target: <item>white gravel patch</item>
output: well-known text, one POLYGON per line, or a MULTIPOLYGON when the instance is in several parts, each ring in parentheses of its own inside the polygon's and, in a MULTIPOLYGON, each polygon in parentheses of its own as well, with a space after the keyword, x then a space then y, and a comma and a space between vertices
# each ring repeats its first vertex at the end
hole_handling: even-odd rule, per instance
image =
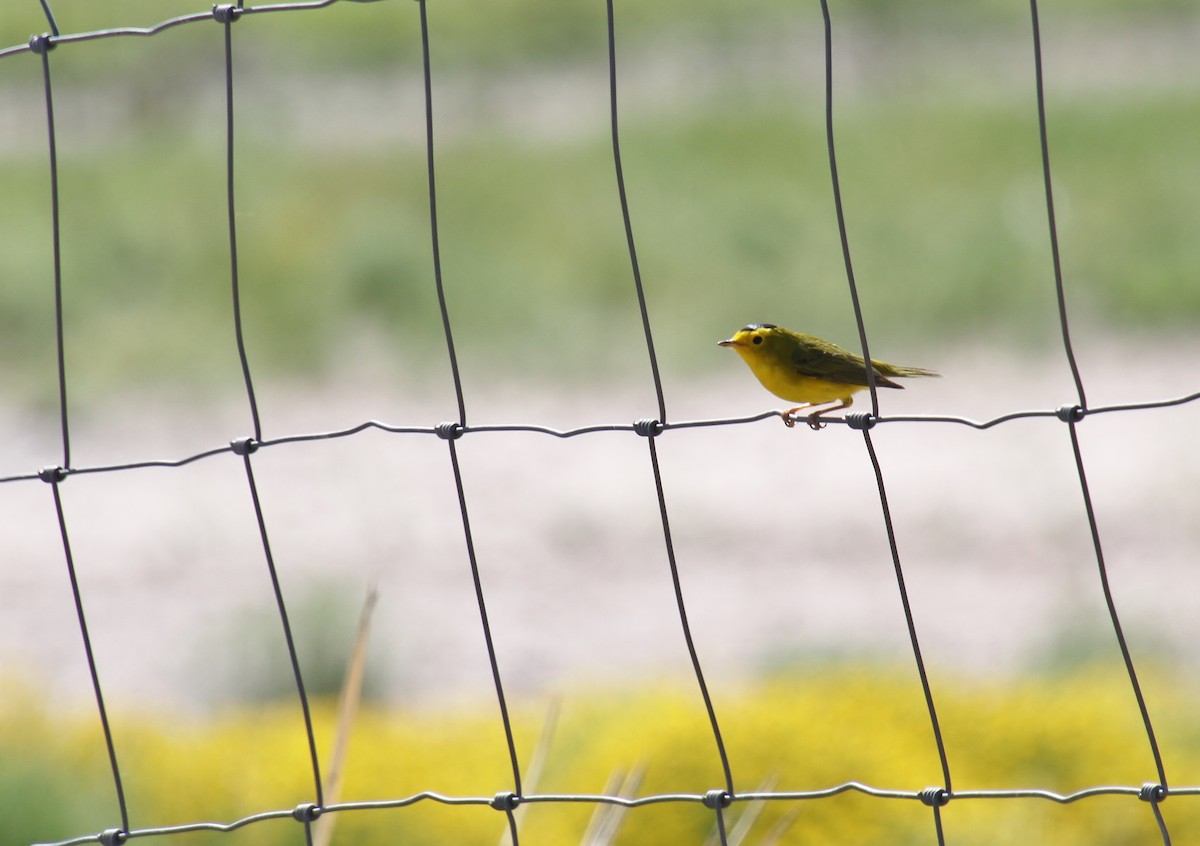
MULTIPOLYGON (((781 667, 848 658, 911 662, 911 652, 873 476, 861 434, 838 424, 816 433, 769 419, 749 425, 667 431, 656 441, 676 558, 696 646, 710 681, 730 682, 781 667)), ((690 671, 674 600, 646 439, 619 431, 560 440, 538 433, 473 433, 456 442, 480 572, 503 677, 510 692, 532 693, 605 678, 686 677, 690 671)), ((1091 648, 1117 663, 1066 425, 1050 418, 1010 422, 984 432, 952 424, 882 424, 874 433, 916 625, 931 674, 1012 672, 1091 648)), ((434 436, 367 431, 347 438, 263 448, 252 460, 272 549, 303 651, 345 656, 353 637, 357 602, 372 582, 380 589, 371 674, 383 692, 410 700, 468 695, 491 684, 446 443, 434 436)), ((266 567, 240 458, 226 454, 183 467, 71 476, 60 489, 101 680, 109 701, 202 707, 231 696, 231 679, 266 660, 286 670, 266 567)), ((1196 665, 1200 639, 1197 402, 1162 410, 1093 415, 1078 426, 1112 589, 1135 656, 1196 665)), ((90 690, 50 488, 31 480, 0 485, 0 674, 33 680, 60 701, 86 701, 90 690)), ((202 407, 126 402, 73 420, 73 466, 189 455, 247 433, 245 402, 237 399, 202 407)), ((959 414, 977 418, 1073 402, 1073 386, 1060 355, 1034 367, 980 351, 958 353, 940 367, 947 376, 881 395, 884 414, 959 414)), ((266 437, 343 427, 376 418, 398 425, 431 426, 456 414, 448 397, 416 398, 361 381, 338 387, 264 387, 260 399, 266 437)), ((562 428, 655 416, 653 396, 643 384, 598 395, 549 394, 515 383, 468 395, 469 423, 529 423, 562 428)), ((1090 406, 1181 396, 1195 390, 1196 347, 1122 349, 1081 357, 1090 406)), ((749 414, 777 405, 732 361, 711 383, 666 383, 667 409, 672 421, 749 414)), ((57 463, 57 418, 0 408, 0 476, 57 463)))

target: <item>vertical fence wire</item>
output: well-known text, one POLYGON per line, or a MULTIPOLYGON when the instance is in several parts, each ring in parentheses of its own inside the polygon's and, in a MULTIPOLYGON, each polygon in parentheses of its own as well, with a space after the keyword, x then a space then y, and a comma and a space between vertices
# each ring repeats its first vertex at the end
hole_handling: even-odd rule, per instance
POLYGON ((724 810, 726 806, 723 802, 717 802, 713 808, 716 828, 720 846, 727 846, 729 839, 726 830, 726 824, 724 810))
MULTIPOLYGON (((862 429, 866 449, 876 480, 878 495, 911 646, 920 679, 943 776, 943 788, 948 794, 951 790, 950 769, 930 683, 919 643, 915 622, 907 592, 882 472, 870 435, 871 422, 879 413, 873 369, 869 364, 870 360, 866 329, 854 275, 836 160, 836 150, 833 117, 832 26, 828 0, 820 0, 823 17, 825 54, 826 134, 828 155, 838 227, 853 308, 863 350, 872 405, 871 417, 851 416, 862 429)), ((939 817, 939 843, 941 838, 939 817)))
MULTIPOLYGON (((826 142, 836 217, 849 291, 863 356, 866 363, 871 361, 868 336, 862 311, 849 243, 837 163, 834 126, 833 59, 832 24, 828 0, 820 0, 823 19, 825 112, 826 142)), ((873 417, 879 417, 879 409, 874 368, 868 365, 865 369, 873 417)))
POLYGON ((60 33, 56 19, 50 4, 48 0, 39 0, 43 13, 46 18, 49 25, 51 34, 55 36, 59 35, 60 33))
MULTIPOLYGON (((62 547, 119 808, 121 828, 66 842, 116 844, 133 835, 153 836, 200 830, 231 831, 255 821, 290 816, 303 823, 311 844, 311 820, 324 810, 323 787, 310 707, 250 458, 264 443, 245 342, 236 227, 233 47, 231 27, 242 12, 324 7, 328 0, 244 9, 242 4, 213 6, 211 18, 223 25, 226 123, 226 194, 234 329, 255 435, 179 461, 143 462, 110 467, 72 468, 68 414, 59 199, 59 168, 49 52, 58 42, 124 34, 149 35, 202 16, 185 16, 146 30, 133 28, 62 37, 48 0, 39 0, 53 34, 33 37, 25 49, 41 56, 49 156, 58 392, 63 464, 0 481, 39 478, 51 485, 62 547), (304 721, 317 803, 288 812, 267 812, 227 824, 191 824, 132 832, 121 774, 72 554, 60 483, 75 472, 105 472, 144 466, 176 466, 230 451, 241 456, 304 721)), ((614 0, 606 0, 609 96, 613 161, 630 263, 658 407, 659 419, 561 432, 537 426, 477 427, 482 429, 540 431, 563 437, 597 431, 625 430, 646 437, 675 600, 687 650, 708 718, 726 785, 701 795, 652 796, 633 799, 615 796, 523 796, 520 767, 473 538, 456 441, 467 432, 464 394, 443 281, 438 224, 429 26, 426 0, 418 0, 424 89, 426 155, 433 273, 458 408, 458 421, 433 427, 392 427, 375 421, 340 432, 280 438, 275 443, 345 436, 374 426, 388 431, 436 434, 447 442, 470 569, 513 776, 513 789, 487 797, 447 797, 429 792, 391 801, 358 803, 357 807, 403 807, 425 799, 455 805, 486 805, 505 813, 512 844, 517 846, 518 828, 514 811, 519 803, 533 801, 604 801, 628 807, 659 801, 700 802, 713 811, 721 844, 728 843, 724 810, 734 801, 754 799, 758 794, 736 795, 732 770, 691 630, 670 526, 655 438, 668 429, 688 426, 746 423, 772 416, 667 424, 663 389, 636 248, 621 154, 614 0)), ((1072 346, 1055 214, 1045 100, 1041 36, 1037 0, 1030 0, 1039 136, 1054 280, 1063 345, 1079 401, 1052 412, 1017 413, 981 424, 961 418, 923 418, 966 423, 981 429, 1020 416, 1057 416, 1067 427, 1105 602, 1142 720, 1159 781, 1138 788, 1092 787, 1066 796, 1042 790, 953 792, 950 767, 908 595, 883 474, 870 431, 880 419, 874 372, 866 368, 872 412, 847 414, 844 422, 863 433, 865 449, 872 467, 903 611, 942 771, 943 785, 916 792, 883 790, 852 782, 825 790, 764 794, 768 798, 815 799, 853 790, 883 798, 918 799, 932 808, 937 843, 944 844, 941 807, 952 798, 1036 796, 1067 803, 1088 795, 1133 793, 1149 803, 1163 844, 1170 846, 1170 836, 1159 805, 1168 794, 1166 769, 1110 585, 1077 429, 1085 416, 1107 410, 1165 406, 1200 399, 1200 394, 1139 406, 1087 409, 1082 377, 1072 346)), ((833 30, 828 0, 820 0, 824 28, 825 114, 826 141, 837 223, 852 304, 864 357, 870 360, 868 337, 852 261, 836 155, 833 110, 833 30)), ((1171 795, 1200 795, 1200 786, 1170 790, 1171 795)))
POLYGON ((658 407, 659 422, 667 423, 664 393, 653 338, 644 289, 636 248, 628 201, 621 155, 618 101, 618 83, 616 53, 616 37, 614 0, 606 0, 611 131, 614 164, 622 217, 631 267, 658 407))
POLYGON ((941 808, 943 802, 939 801, 935 801, 932 805, 932 812, 934 823, 936 841, 939 846, 945 846, 945 839, 942 821, 941 808))
POLYGON ((513 779, 513 792, 505 799, 497 798, 497 808, 508 811, 512 846, 518 846, 516 823, 510 806, 522 793, 521 770, 482 583, 468 511, 467 502, 455 441, 462 435, 466 424, 465 403, 453 338, 452 324, 446 299, 441 267, 436 198, 434 124, 428 16, 426 0, 418 0, 421 38, 425 112, 427 169, 434 279, 451 368, 459 414, 458 424, 441 424, 436 431, 447 443, 460 512, 465 543, 491 673, 507 747, 513 779))
POLYGON ((1167 782, 1165 769, 1146 701, 1140 685, 1133 660, 1119 618, 1114 598, 1111 590, 1097 523, 1078 437, 1077 427, 1078 419, 1072 415, 1066 421, 1070 436, 1071 447, 1076 468, 1103 594, 1114 632, 1139 710, 1160 784, 1166 790, 1167 782))
POLYGON ((1030 0, 1039 135, 1045 191, 1046 207, 1058 309, 1064 350, 1078 394, 1078 406, 1059 408, 1059 418, 1068 425, 1072 450, 1103 593, 1111 622, 1144 726, 1160 784, 1166 789, 1167 784, 1165 769, 1148 709, 1120 621, 1110 586, 1099 533, 1076 427, 1086 414, 1086 398, 1080 370, 1077 364, 1070 335, 1054 205, 1045 104, 1041 35, 1037 0, 1030 0))
POLYGON ((235 193, 236 173, 235 169, 234 92, 232 25, 240 15, 240 9, 230 5, 214 6, 214 17, 223 27, 224 47, 226 139, 226 191, 229 251, 233 317, 237 349, 253 426, 254 437, 257 442, 262 440, 261 424, 245 342, 239 272, 235 193))
POLYGON ((455 442, 461 428, 448 429, 446 437, 461 517, 464 537, 488 658, 508 751, 513 778, 513 793, 518 797, 522 794, 521 771, 492 632, 470 523, 465 492, 455 442))
MULTIPOLYGON (((727 797, 731 800, 735 792, 731 768, 711 695, 706 682, 688 619, 672 538, 655 441, 666 421, 665 400, 636 248, 622 163, 619 124, 617 56, 614 0, 606 0, 606 11, 611 138, 615 172, 622 217, 637 300, 659 413, 658 421, 640 421, 634 428, 646 437, 670 572, 685 644, 703 701, 722 768, 727 797)), ((717 821, 721 842, 725 842, 726 835, 723 818, 718 807, 717 821)))
POLYGON ((127 832, 131 829, 124 787, 113 737, 85 614, 82 596, 76 572, 59 486, 63 477, 59 472, 48 479, 52 491, 62 547, 66 564, 85 655, 108 757, 121 821, 121 831, 127 832))
POLYGON ((456 351, 443 282, 438 221, 435 170, 435 151, 432 86, 428 18, 426 0, 418 0, 420 24, 424 93, 429 212, 434 280, 458 409, 458 424, 466 427, 466 416, 465 403, 456 351))
POLYGON ((31 49, 40 54, 43 73, 43 83, 47 123, 51 210, 53 279, 54 287, 55 331, 60 429, 62 448, 62 468, 71 468, 70 430, 68 410, 62 275, 59 175, 54 103, 52 90, 49 54, 54 45, 47 36, 35 36, 30 43, 31 49))
POLYGON ((876 480, 882 516, 885 527, 907 629, 935 741, 943 778, 943 788, 948 793, 952 792, 950 769, 930 683, 918 639, 915 620, 909 600, 881 467, 868 429, 863 429, 864 442, 876 480))
POLYGON ((1166 793, 1164 787, 1161 791, 1157 790, 1147 799, 1149 803, 1164 846, 1171 846, 1172 842, 1166 823, 1161 811, 1160 804, 1166 793))
POLYGON ((311 765, 317 807, 324 805, 321 774, 311 711, 290 621, 270 544, 265 520, 251 462, 251 455, 255 450, 254 442, 245 440, 235 443, 234 451, 242 456, 250 496, 278 615, 280 621, 302 715, 311 765))
POLYGON ((711 695, 707 686, 688 620, 680 576, 674 550, 660 468, 655 445, 656 427, 648 431, 646 435, 669 566, 677 608, 689 657, 703 700, 723 772, 727 798, 732 799, 735 795, 732 773, 711 695))
POLYGON ((1051 172, 1044 89, 1044 77, 1040 25, 1037 0, 1030 0, 1038 124, 1050 244, 1061 334, 1065 352, 1078 395, 1078 403, 1081 408, 1087 408, 1086 398, 1082 379, 1071 342, 1059 246, 1051 172))
MULTIPOLYGON (((262 439, 262 428, 245 341, 237 243, 235 188, 236 180, 235 157, 235 120, 232 27, 242 12, 240 6, 227 5, 213 6, 213 17, 223 28, 226 135, 226 192, 233 322, 236 345, 252 422, 253 439, 236 439, 231 446, 235 454, 241 455, 255 517, 303 719, 314 784, 314 793, 318 807, 324 804, 322 780, 311 711, 291 624, 270 543, 251 460, 262 439)), ((306 826, 306 837, 311 839, 311 829, 306 826)))

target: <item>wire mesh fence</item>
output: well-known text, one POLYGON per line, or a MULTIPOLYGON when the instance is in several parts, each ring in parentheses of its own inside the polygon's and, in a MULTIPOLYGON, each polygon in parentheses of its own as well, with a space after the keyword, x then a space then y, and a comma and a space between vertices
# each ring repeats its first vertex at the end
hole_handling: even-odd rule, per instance
MULTIPOLYGON (((677 560, 658 442, 682 431, 748 425, 780 416, 777 410, 726 418, 675 420, 668 413, 664 380, 656 355, 654 325, 639 264, 636 214, 631 210, 621 152, 618 26, 614 0, 606 0, 608 107, 616 194, 655 408, 645 419, 559 429, 534 422, 479 424, 471 422, 455 342, 455 321, 442 271, 442 240, 439 228, 436 107, 430 57, 438 30, 426 0, 417 0, 411 13, 419 16, 429 228, 434 287, 457 412, 457 419, 433 424, 396 424, 373 419, 336 430, 277 434, 264 430, 242 313, 237 154, 235 54, 239 21, 248 16, 319 12, 336 0, 251 6, 225 4, 144 26, 61 33, 50 1, 41 0, 49 31, 0 52, 0 71, 19 62, 37 62, 44 95, 52 261, 59 461, 43 468, 0 468, 0 485, 49 485, 47 508, 53 508, 115 795, 111 827, 60 843, 120 843, 134 837, 154 839, 195 831, 228 832, 286 818, 300 823, 310 843, 315 822, 324 815, 406 808, 421 803, 488 807, 503 814, 512 844, 521 841, 517 810, 549 802, 633 808, 664 803, 689 803, 710 812, 720 843, 736 842, 728 814, 755 802, 804 803, 854 792, 877 799, 918 803, 929 809, 930 840, 953 842, 943 831, 944 808, 951 803, 1036 798, 1066 805, 1105 795, 1144 802, 1160 842, 1173 842, 1161 806, 1166 798, 1200 796, 1200 786, 1170 784, 1152 714, 1118 612, 1120 603, 1111 586, 1078 430, 1090 417, 1157 410, 1197 401, 1200 391, 1155 400, 1090 406, 1071 340, 1067 288, 1059 246, 1037 1, 1029 3, 1035 86, 1030 107, 1036 109, 1048 234, 1063 353, 1075 387, 1075 395, 1059 407, 1011 411, 983 420, 951 415, 881 415, 874 376, 868 371, 870 408, 828 420, 860 433, 875 485, 875 507, 887 538, 897 591, 941 776, 939 784, 882 787, 856 781, 808 790, 752 789, 741 781, 726 748, 721 721, 692 631, 681 572, 677 560), (62 255, 60 192, 67 187, 59 167, 54 76, 56 57, 79 43, 154 36, 182 26, 219 26, 223 34, 225 212, 233 337, 244 387, 247 434, 191 454, 165 458, 142 456, 123 462, 81 465, 72 459, 71 373, 65 349, 69 339, 62 255), (961 426, 983 431, 1028 419, 1066 428, 1061 447, 1074 466, 1103 599, 1141 722, 1151 765, 1142 784, 1096 785, 1065 793, 1039 788, 962 789, 955 786, 953 760, 939 723, 937 681, 927 669, 920 638, 921 620, 912 607, 889 502, 889 485, 873 439, 877 426, 961 426), (505 667, 496 647, 470 517, 471 505, 460 464, 460 442, 485 434, 510 435, 520 433, 577 441, 608 432, 643 441, 680 628, 721 775, 719 784, 697 784, 692 792, 643 795, 539 793, 522 789, 527 762, 516 739, 505 691, 505 667), (445 445, 498 714, 512 777, 492 795, 448 795, 434 789, 377 801, 327 802, 320 755, 305 680, 254 471, 262 454, 296 445, 358 438, 371 431, 397 437, 437 439, 445 445), (71 509, 61 492, 73 477, 110 477, 155 468, 170 470, 235 456, 244 478, 301 712, 311 778, 311 800, 292 808, 266 810, 239 819, 147 826, 127 801, 122 775, 122 749, 112 729, 87 617, 107 610, 82 589, 72 548, 71 509)), ((834 209, 861 352, 870 359, 870 336, 860 303, 847 220, 855 213, 843 203, 835 134, 834 23, 827 0, 820 1, 824 48, 825 136, 834 209)))

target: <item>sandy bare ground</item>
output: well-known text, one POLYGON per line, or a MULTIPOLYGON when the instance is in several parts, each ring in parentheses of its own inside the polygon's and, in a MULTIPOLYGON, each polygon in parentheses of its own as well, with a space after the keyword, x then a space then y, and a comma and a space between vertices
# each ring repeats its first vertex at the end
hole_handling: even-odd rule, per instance
MULTIPOLYGON (((747 425, 668 431, 656 441, 682 589, 701 660, 718 684, 782 666, 847 657, 912 662, 897 587, 863 435, 836 424, 816 433, 771 419, 747 425)), ((687 676, 687 665, 645 439, 621 431, 566 439, 527 433, 472 433, 456 443, 481 577, 505 683, 515 692, 535 693, 613 677, 687 676)), ((873 431, 919 635, 932 673, 1008 672, 1093 650, 1117 663, 1066 425, 1048 418, 1010 422, 984 432, 953 424, 883 424, 873 431)), ((335 657, 350 648, 358 600, 372 581, 381 589, 372 674, 383 690, 412 701, 486 692, 490 681, 447 445, 435 436, 367 431, 347 438, 264 448, 252 458, 270 542, 303 645, 312 630, 335 657)), ((105 694, 115 701, 200 707, 230 696, 232 667, 285 659, 242 461, 228 453, 183 467, 73 476, 60 489, 105 694)), ((1200 628, 1197 402, 1161 410, 1092 415, 1078 426, 1114 597, 1136 657, 1196 665, 1200 628)), ((0 671, 35 680, 60 701, 86 700, 89 688, 50 487, 34 481, 0 485, 0 671)), ((72 462, 77 468, 151 458, 177 458, 225 443, 248 430, 245 402, 237 399, 208 406, 125 404, 76 416, 72 462)), ((1025 363, 962 350, 940 365, 948 376, 884 395, 884 414, 956 414, 982 419, 1019 409, 1057 407, 1074 399, 1068 370, 1052 352, 1034 377, 1025 363)), ((302 391, 273 384, 259 389, 266 437, 347 427, 371 419, 426 427, 455 416, 453 399, 441 389, 418 395, 361 379, 302 391)), ((542 395, 518 382, 468 394, 468 420, 474 424, 528 422, 562 429, 656 416, 652 392, 642 382, 599 395, 542 395)), ((1080 357, 1091 406, 1169 398, 1194 392, 1197 345, 1152 349, 1132 344, 1080 357)), ((748 415, 776 406, 732 360, 710 384, 666 383, 670 420, 748 415)), ((8 410, 0 418, 0 476, 57 463, 56 421, 8 410)))

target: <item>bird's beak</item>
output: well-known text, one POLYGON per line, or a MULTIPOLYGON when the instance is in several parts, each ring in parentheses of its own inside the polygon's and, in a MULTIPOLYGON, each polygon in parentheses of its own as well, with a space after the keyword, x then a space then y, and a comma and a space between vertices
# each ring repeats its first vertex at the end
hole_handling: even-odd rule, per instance
POLYGON ((731 339, 722 340, 717 342, 719 346, 726 347, 732 347, 740 345, 735 340, 731 338, 731 339))

